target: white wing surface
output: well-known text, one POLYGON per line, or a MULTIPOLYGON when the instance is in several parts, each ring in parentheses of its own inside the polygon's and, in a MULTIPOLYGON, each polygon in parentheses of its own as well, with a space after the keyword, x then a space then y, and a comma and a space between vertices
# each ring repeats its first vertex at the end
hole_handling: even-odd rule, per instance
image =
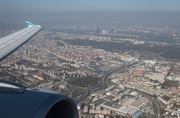
POLYGON ((25 28, 16 32, 1 38, 0 39, 0 61, 13 52, 22 45, 26 42, 42 29, 43 28, 39 25, 35 25, 27 21, 26 22, 28 25, 29 26, 25 28))

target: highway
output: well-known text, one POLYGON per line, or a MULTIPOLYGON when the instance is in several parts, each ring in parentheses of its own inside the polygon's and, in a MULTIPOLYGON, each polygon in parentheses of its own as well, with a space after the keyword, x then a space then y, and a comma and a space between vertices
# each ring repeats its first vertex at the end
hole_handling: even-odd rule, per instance
POLYGON ((132 90, 139 92, 137 93, 140 93, 149 99, 152 103, 153 110, 154 112, 155 118, 161 118, 161 110, 160 112, 161 108, 159 102, 156 100, 157 99, 145 93, 135 89, 132 90))
MULTIPOLYGON (((101 78, 97 85, 90 87, 89 87, 84 91, 77 97, 76 97, 74 101, 75 101, 76 105, 77 104, 82 100, 88 96, 89 96, 91 92, 96 91, 103 88, 105 85, 107 79, 109 75, 113 73, 122 69, 125 69, 127 66, 127 68, 134 65, 138 63, 139 62, 136 62, 129 64, 121 66, 121 67, 114 69, 108 72, 107 73, 103 78, 101 78)), ((153 110, 154 112, 155 118, 161 118, 161 113, 160 108, 161 110, 160 105, 156 99, 157 98, 154 98, 151 96, 143 92, 139 91, 135 89, 134 90, 142 94, 148 98, 152 103, 153 110)))
POLYGON ((88 96, 89 96, 92 91, 96 91, 103 88, 105 85, 107 79, 109 75, 113 73, 122 69, 125 69, 127 66, 127 68, 134 65, 138 63, 139 62, 135 62, 130 64, 129 64, 121 66, 121 67, 114 69, 108 72, 107 73, 103 78, 101 78, 97 85, 90 87, 89 87, 78 96, 74 99, 75 103, 77 104, 82 100, 88 96))

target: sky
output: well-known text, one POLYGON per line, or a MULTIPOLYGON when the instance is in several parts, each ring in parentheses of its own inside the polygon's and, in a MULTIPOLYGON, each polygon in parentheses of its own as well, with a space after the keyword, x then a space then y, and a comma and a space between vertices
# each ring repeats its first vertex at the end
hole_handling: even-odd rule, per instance
POLYGON ((180 2, 180 0, 1 0, 0 2, 0 6, 1 10, 26 10, 24 11, 33 10, 53 11, 73 11, 86 10, 90 10, 95 11, 93 10, 110 11, 143 11, 152 11, 156 10, 171 11, 180 11, 180 6, 179 8, 180 2))
POLYGON ((56 22, 65 23, 85 23, 86 21, 90 23, 90 21, 96 23, 96 24, 104 22, 104 23, 117 22, 119 21, 120 24, 127 24, 131 25, 136 24, 146 24, 151 23, 148 25, 154 24, 158 25, 159 24, 169 24, 173 25, 177 24, 180 19, 180 0, 0 0, 0 22, 9 22, 13 20, 13 22, 19 23, 25 20, 30 20, 39 23, 39 22, 46 23, 58 23, 56 22))

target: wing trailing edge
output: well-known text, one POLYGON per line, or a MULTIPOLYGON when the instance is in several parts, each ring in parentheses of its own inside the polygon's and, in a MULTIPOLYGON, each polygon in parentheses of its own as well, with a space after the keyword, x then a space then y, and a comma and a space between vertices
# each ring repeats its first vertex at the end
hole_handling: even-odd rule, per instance
POLYGON ((35 25, 27 21, 26 22, 28 25, 29 26, 16 32, 1 38, 0 39, 0 61, 13 52, 25 43, 30 39, 43 28, 39 25, 35 25))

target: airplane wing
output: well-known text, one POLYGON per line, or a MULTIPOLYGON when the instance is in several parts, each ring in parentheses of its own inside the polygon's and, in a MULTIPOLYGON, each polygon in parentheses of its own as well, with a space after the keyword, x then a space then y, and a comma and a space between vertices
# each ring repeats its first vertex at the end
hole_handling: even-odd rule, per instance
POLYGON ((26 42, 42 29, 43 28, 39 25, 35 25, 27 21, 26 22, 28 25, 29 26, 16 32, 1 38, 0 39, 0 61, 13 52, 22 45, 26 42))
MULTIPOLYGON (((67 96, 58 93, 54 91, 47 90, 36 88, 29 88, 20 84, 8 81, 2 80, 0 80, 0 112, 0 117, 5 118, 61 118, 78 118, 78 114, 76 105, 72 99, 67 96)), ((39 25, 35 25, 27 21, 26 22, 29 26, 25 28, 7 36, 0 38, 0 60, 1 60, 14 51, 19 47, 29 40, 32 37, 39 31, 43 28, 39 25)))

